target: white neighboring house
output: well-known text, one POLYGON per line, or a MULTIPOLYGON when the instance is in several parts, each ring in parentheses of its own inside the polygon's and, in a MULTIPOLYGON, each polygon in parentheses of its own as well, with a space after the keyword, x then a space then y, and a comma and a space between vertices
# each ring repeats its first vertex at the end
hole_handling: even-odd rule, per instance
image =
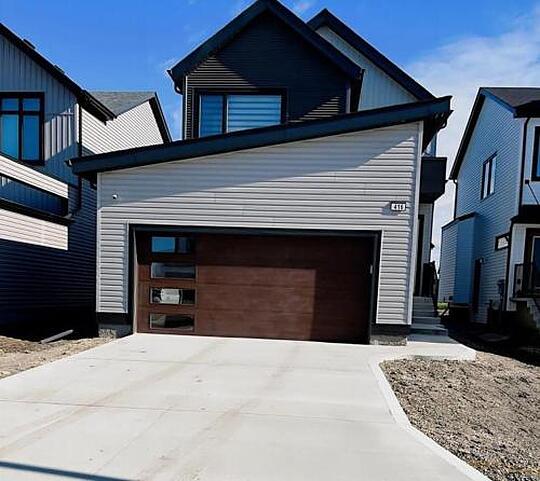
POLYGON ((95 232, 96 190, 72 172, 65 162, 72 157, 169 142, 170 136, 156 94, 152 92, 88 92, 73 81, 58 67, 42 56, 29 41, 20 38, 5 26, 0 24, 0 329, 4 332, 25 333, 31 326, 34 333, 43 327, 43 332, 62 326, 91 325, 95 300, 95 232))
POLYGON ((540 88, 480 88, 450 176, 456 184, 456 192, 454 220, 443 227, 441 254, 439 299, 470 308, 471 318, 476 321, 487 322, 491 316, 499 316, 499 310, 510 312, 527 310, 539 327, 538 297, 540 293, 540 88))

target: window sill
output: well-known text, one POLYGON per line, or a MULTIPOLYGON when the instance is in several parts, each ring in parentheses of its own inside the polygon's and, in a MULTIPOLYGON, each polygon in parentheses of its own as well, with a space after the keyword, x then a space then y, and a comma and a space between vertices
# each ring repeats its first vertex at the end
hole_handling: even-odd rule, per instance
POLYGON ((10 160, 18 163, 28 167, 41 167, 45 165, 45 161, 44 159, 32 160, 33 161, 18 159, 20 158, 13 157, 5 153, 0 151, 0 156, 2 156, 10 160))
POLYGON ((62 216, 45 212, 40 210, 23 205, 15 202, 0 198, 0 209, 3 209, 34 218, 66 226, 70 225, 73 221, 72 217, 68 214, 67 216, 62 216))

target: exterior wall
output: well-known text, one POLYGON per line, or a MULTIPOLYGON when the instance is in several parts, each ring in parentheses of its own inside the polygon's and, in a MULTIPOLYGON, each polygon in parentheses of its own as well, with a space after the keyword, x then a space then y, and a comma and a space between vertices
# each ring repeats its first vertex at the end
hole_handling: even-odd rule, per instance
POLYGON ((433 211, 433 204, 426 204, 424 203, 419 205, 419 215, 424 215, 424 225, 423 236, 421 240, 422 244, 422 260, 421 258, 422 265, 430 262, 431 258, 431 243, 432 233, 433 211))
POLYGON ((349 58, 360 66, 365 69, 362 85, 361 97, 359 104, 359 110, 365 110, 418 101, 417 99, 378 67, 327 26, 324 26, 317 30, 320 35, 328 41, 349 58))
MULTIPOLYGON (((472 295, 474 271, 476 229, 476 218, 469 218, 459 222, 457 226, 457 238, 455 258, 455 285, 453 301, 457 303, 470 303, 472 300, 472 295)), ((484 278, 481 282, 485 282, 484 278)))
POLYGON ((360 230, 382 231, 382 245, 378 295, 377 323, 408 325, 411 316, 416 237, 415 233, 418 209, 419 145, 422 133, 421 124, 417 123, 256 149, 185 161, 179 161, 98 174, 98 313, 128 313, 129 261, 128 233, 130 224, 231 227, 360 230), (407 211, 399 214, 390 212, 389 204, 391 200, 407 201, 407 211))
POLYGON ((538 205, 540 201, 540 181, 532 181, 532 172, 533 164, 532 160, 534 143, 535 129, 540 127, 540 119, 536 118, 532 118, 527 125, 525 159, 524 170, 524 174, 523 178, 524 182, 522 186, 523 192, 522 205, 538 205), (530 179, 530 184, 526 186, 525 181, 530 179))
POLYGON ((76 178, 66 166, 64 161, 77 155, 76 136, 77 125, 76 118, 76 99, 72 92, 67 89, 47 72, 0 34, 0 91, 31 92, 44 92, 44 113, 45 117, 44 134, 44 166, 34 167, 39 171, 69 182, 76 182, 76 178))
POLYGON ((85 155, 102 153, 130 148, 139 147, 155 144, 161 144, 163 141, 149 101, 144 103, 122 114, 115 119, 105 124, 87 112, 83 110, 82 125, 82 136, 83 150, 85 155))
POLYGON ((439 289, 438 296, 438 300, 441 302, 447 302, 453 300, 454 296, 455 284, 456 262, 458 226, 458 223, 453 223, 443 227, 442 231, 440 261, 439 289))
POLYGON ((287 93, 288 116, 286 120, 295 121, 326 117, 346 112, 349 80, 341 71, 289 28, 269 14, 263 14, 246 27, 231 43, 199 65, 186 79, 186 92, 184 96, 186 116, 184 120, 184 138, 191 138, 197 136, 194 118, 198 110, 195 100, 195 89, 229 90, 234 89, 250 90, 266 88, 285 89, 287 93))
POLYGON ((540 229, 540 223, 535 224, 514 224, 512 232, 510 249, 509 253, 510 259, 508 277, 507 302, 507 310, 516 311, 516 305, 513 301, 512 303, 515 274, 515 265, 524 263, 525 255, 525 248, 527 229, 540 229))
POLYGON ((490 301, 498 302, 500 298, 496 281, 506 278, 507 249, 495 252, 495 237, 510 232, 510 219, 517 214, 519 190, 519 174, 522 120, 514 118, 509 111, 490 98, 486 98, 472 136, 459 173, 456 210, 456 216, 476 212, 473 260, 483 258, 479 311, 475 319, 482 322, 487 320, 487 309, 490 301), (485 199, 481 200, 482 171, 484 160, 497 152, 497 166, 495 182, 495 192, 485 199))

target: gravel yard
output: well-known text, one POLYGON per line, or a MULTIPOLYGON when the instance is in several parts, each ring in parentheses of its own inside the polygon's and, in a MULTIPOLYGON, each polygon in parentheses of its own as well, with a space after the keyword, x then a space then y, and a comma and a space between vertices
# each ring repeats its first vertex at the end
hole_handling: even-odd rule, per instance
POLYGON ((495 481, 540 481, 540 368, 498 355, 479 352, 476 361, 451 361, 405 360, 384 362, 382 367, 411 423, 444 447, 495 481))
POLYGON ((62 340, 46 344, 41 344, 37 342, 26 341, 2 336, 0 336, 0 378, 6 377, 31 368, 92 348, 107 342, 110 339, 97 338, 70 340, 62 340))

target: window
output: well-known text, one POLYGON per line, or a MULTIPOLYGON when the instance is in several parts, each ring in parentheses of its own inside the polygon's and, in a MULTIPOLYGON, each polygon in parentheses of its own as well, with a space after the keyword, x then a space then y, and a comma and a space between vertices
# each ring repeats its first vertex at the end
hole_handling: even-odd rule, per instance
POLYGON ((150 314, 150 329, 165 329, 163 328, 171 329, 175 329, 185 331, 194 331, 194 320, 193 316, 181 314, 150 314))
POLYGON ((282 95, 276 94, 201 94, 199 105, 199 137, 274 125, 281 123, 282 119, 282 95))
POLYGON ((195 289, 169 288, 151 288, 151 303, 156 304, 181 305, 195 305, 195 289))
POLYGON ((539 181, 540 179, 540 127, 535 128, 534 143, 533 153, 532 176, 532 180, 539 181))
POLYGON ((500 250, 508 248, 509 244, 509 234, 504 234, 496 237, 495 248, 495 250, 500 250))
POLYGON ((183 236, 179 237, 169 236, 171 237, 159 236, 152 236, 152 253, 158 253, 189 254, 194 252, 194 241, 192 238, 183 236))
POLYGON ((155 279, 156 278, 162 278, 191 279, 195 278, 195 274, 196 270, 194 265, 181 264, 177 263, 171 263, 151 262, 151 277, 155 279))
POLYGON ((29 162, 37 162, 42 160, 42 133, 43 113, 42 96, 38 94, 1 94, 0 99, 0 152, 12 158, 29 162))
POLYGON ((483 166, 482 175, 482 179, 481 198, 483 199, 494 193, 495 189, 496 169, 496 154, 495 154, 484 162, 483 166))

